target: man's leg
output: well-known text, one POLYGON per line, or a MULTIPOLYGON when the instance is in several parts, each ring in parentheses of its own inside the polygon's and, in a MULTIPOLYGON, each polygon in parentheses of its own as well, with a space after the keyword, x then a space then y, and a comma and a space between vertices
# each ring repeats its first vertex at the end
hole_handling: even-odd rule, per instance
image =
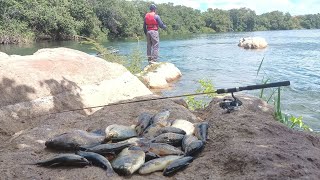
POLYGON ((151 37, 150 31, 148 31, 146 35, 147 35, 147 53, 148 61, 150 62, 152 58, 151 53, 152 42, 151 37))
POLYGON ((152 61, 156 61, 155 62, 158 60, 159 46, 159 32, 157 31, 150 31, 151 33, 152 49, 152 61))

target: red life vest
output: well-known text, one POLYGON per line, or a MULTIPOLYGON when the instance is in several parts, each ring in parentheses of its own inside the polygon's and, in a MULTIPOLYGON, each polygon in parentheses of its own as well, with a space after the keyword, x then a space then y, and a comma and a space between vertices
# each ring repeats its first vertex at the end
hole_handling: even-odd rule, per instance
POLYGON ((151 12, 147 13, 145 17, 145 21, 147 26, 147 30, 158 30, 158 23, 155 18, 155 12, 151 12))

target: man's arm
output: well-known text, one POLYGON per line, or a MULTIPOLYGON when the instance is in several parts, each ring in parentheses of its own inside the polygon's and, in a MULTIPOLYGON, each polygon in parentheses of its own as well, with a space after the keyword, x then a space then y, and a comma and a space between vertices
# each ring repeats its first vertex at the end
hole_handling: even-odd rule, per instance
POLYGON ((155 18, 158 23, 159 27, 163 29, 166 29, 166 26, 162 21, 159 15, 155 15, 155 18))
POLYGON ((143 30, 144 28, 144 33, 147 34, 147 29, 145 20, 144 19, 143 30))

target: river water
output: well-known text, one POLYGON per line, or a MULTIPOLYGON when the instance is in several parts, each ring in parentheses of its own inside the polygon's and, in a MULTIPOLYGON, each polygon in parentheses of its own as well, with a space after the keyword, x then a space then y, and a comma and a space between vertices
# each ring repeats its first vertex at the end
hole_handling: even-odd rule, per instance
MULTIPOLYGON (((173 63, 182 71, 183 77, 169 90, 162 92, 165 95, 174 95, 192 93, 199 87, 198 80, 203 79, 207 79, 212 81, 216 88, 228 88, 261 83, 264 76, 270 78, 272 82, 290 80, 292 86, 283 88, 281 103, 284 112, 296 116, 303 116, 304 121, 312 128, 316 130, 320 130, 320 30, 291 30, 289 31, 276 31, 254 32, 230 33, 221 33, 205 35, 197 35, 181 38, 161 38, 160 47, 160 61, 167 61, 173 63), (249 36, 259 36, 265 38, 269 45, 266 49, 260 50, 246 50, 238 47, 237 44, 240 38, 249 36), (264 60, 261 70, 257 77, 257 70, 263 58, 264 60)), ((43 42, 25 46, 0 46, 0 50, 9 54, 17 54, 24 55, 34 53, 37 49, 51 47, 58 47, 63 46, 78 49, 90 53, 94 53, 87 47, 74 42, 43 42)), ((103 43, 107 47, 112 47, 119 50, 120 54, 128 55, 134 49, 139 48, 142 52, 146 52, 146 42, 142 40, 140 42, 134 41, 120 41, 103 43)), ((257 96, 260 90, 243 92, 248 94, 257 96)), ((266 95, 271 92, 265 92, 266 95)))

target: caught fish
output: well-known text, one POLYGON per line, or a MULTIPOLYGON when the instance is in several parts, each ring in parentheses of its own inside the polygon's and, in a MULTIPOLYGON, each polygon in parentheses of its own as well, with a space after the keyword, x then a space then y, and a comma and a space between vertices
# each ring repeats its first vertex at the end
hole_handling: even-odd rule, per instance
POLYGON ((94 165, 106 170, 107 176, 113 176, 114 172, 114 171, 109 161, 103 156, 99 154, 92 152, 90 152, 78 151, 76 154, 81 156, 85 158, 89 161, 94 165))
POLYGON ((151 140, 152 143, 164 143, 169 144, 175 146, 181 146, 182 140, 184 137, 185 136, 181 134, 171 133, 166 133, 162 134, 158 136, 151 140))
POLYGON ((144 131, 143 136, 147 138, 151 138, 150 139, 155 137, 157 133, 160 129, 164 127, 163 125, 159 124, 152 124, 144 131))
POLYGON ((163 174, 164 176, 168 176, 172 175, 180 170, 184 169, 187 166, 193 161, 193 157, 189 156, 185 157, 183 157, 173 161, 169 164, 166 167, 163 172, 163 174))
POLYGON ((175 147, 168 144, 162 143, 150 143, 148 146, 148 151, 151 152, 155 153, 156 154, 161 156, 172 155, 180 155, 184 154, 181 150, 175 147))
POLYGON ((175 156, 169 155, 171 156, 167 156, 152 160, 147 162, 143 164, 139 170, 139 174, 147 174, 158 171, 162 171, 166 166, 175 160, 176 160, 182 157, 183 156, 175 156))
POLYGON ((130 150, 127 148, 121 151, 121 152, 116 159, 114 159, 111 163, 114 170, 121 175, 130 175, 134 173, 136 171, 144 164, 145 160, 145 154, 143 151, 137 150, 130 150))
POLYGON ((49 140, 45 142, 45 146, 50 149, 65 150, 79 150, 80 146, 85 146, 89 147, 90 146, 94 146, 103 143, 105 139, 105 136, 102 136, 94 133, 90 133, 82 130, 75 130, 73 131, 64 133, 56 136, 49 140))
POLYGON ((151 114, 147 113, 142 113, 138 118, 138 122, 135 128, 135 129, 138 134, 138 135, 142 135, 145 130, 146 129, 147 129, 152 122, 152 118, 153 116, 151 114))
POLYGON ((178 119, 174 121, 171 126, 177 128, 184 130, 186 133, 186 135, 190 135, 194 133, 194 125, 190 122, 186 120, 180 119, 178 119))
POLYGON ((192 135, 186 135, 183 140, 182 143, 182 148, 184 151, 186 156, 194 156, 196 155, 203 150, 204 146, 205 145, 203 141, 199 140, 198 139, 198 138, 192 135))
POLYGON ((89 152, 94 152, 102 155, 115 154, 119 153, 119 152, 128 147, 132 145, 132 143, 124 142, 120 142, 116 143, 102 144, 92 147, 88 148, 81 148, 81 150, 89 152))
POLYGON ((81 156, 73 154, 62 154, 60 155, 59 155, 47 160, 35 163, 34 165, 36 165, 48 167, 68 166, 75 166, 82 167, 90 164, 90 162, 85 158, 81 156))
POLYGON ((105 131, 106 135, 106 139, 110 140, 109 139, 117 141, 125 140, 130 138, 135 137, 137 136, 137 132, 136 132, 134 127, 132 126, 127 126, 114 124, 109 126, 108 126, 105 131))
POLYGON ((165 110, 163 111, 162 111, 156 114, 152 119, 152 123, 155 124, 159 124, 163 126, 170 126, 170 121, 168 121, 168 119, 170 115, 170 111, 169 110, 165 110))
POLYGON ((185 135, 186 133, 185 131, 179 128, 174 127, 170 126, 166 127, 163 127, 160 129, 155 133, 155 137, 161 135, 159 134, 169 133, 173 133, 185 135))
POLYGON ((204 122, 196 124, 195 128, 194 133, 197 138, 205 143, 208 137, 208 132, 209 124, 207 122, 204 122))
POLYGON ((187 146, 193 142, 193 141, 197 141, 198 139, 198 138, 192 135, 185 135, 182 141, 182 150, 185 150, 187 146))
POLYGON ((150 152, 145 148, 137 146, 132 146, 127 149, 132 150, 137 150, 144 151, 145 153, 145 162, 147 162, 154 159, 159 158, 160 158, 160 156, 152 152, 150 152))

